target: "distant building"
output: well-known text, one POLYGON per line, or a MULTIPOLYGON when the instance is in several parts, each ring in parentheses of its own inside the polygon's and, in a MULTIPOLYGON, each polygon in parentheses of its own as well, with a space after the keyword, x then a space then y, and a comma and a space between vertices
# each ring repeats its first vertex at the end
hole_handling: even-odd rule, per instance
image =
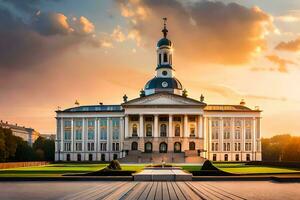
POLYGON ((142 89, 138 98, 128 100, 125 94, 121 105, 92 105, 82 106, 76 101, 76 107, 56 111, 57 131, 55 160, 74 161, 108 161, 114 159, 119 159, 124 162, 181 162, 200 162, 206 159, 217 161, 261 161, 261 155, 261 112, 258 108, 252 109, 246 107, 244 100, 237 105, 209 105, 204 102, 204 96, 199 94, 199 100, 189 98, 180 81, 176 79, 173 64, 173 44, 167 37, 167 30, 165 25, 163 31, 163 38, 158 41, 156 50, 157 54, 157 64, 155 77, 148 81, 142 89))
POLYGON ((0 123, 0 127, 9 129, 11 130, 13 135, 20 137, 25 141, 27 141, 30 146, 32 146, 32 145, 35 141, 40 135, 40 133, 36 131, 32 128, 27 128, 24 126, 20 126, 17 124, 9 124, 7 121, 5 122, 1 120, 0 123))
POLYGON ((56 136, 55 134, 42 134, 39 136, 46 138, 46 139, 55 140, 56 136))

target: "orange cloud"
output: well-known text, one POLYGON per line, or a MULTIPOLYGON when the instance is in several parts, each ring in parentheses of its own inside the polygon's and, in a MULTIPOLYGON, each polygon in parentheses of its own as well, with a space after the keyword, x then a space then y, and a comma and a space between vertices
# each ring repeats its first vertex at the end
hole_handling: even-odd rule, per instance
POLYGON ((281 42, 274 48, 277 50, 287 51, 296 52, 300 50, 300 38, 297 38, 297 39, 286 42, 281 42))
POLYGON ((286 59, 281 58, 278 56, 274 54, 272 55, 270 55, 266 56, 267 59, 277 65, 278 68, 276 69, 280 72, 284 72, 284 73, 288 72, 287 65, 291 64, 295 64, 294 62, 286 59))
POLYGON ((162 22, 161 18, 166 16, 169 20, 168 25, 169 33, 168 37, 172 39, 175 45, 176 54, 184 57, 187 62, 205 62, 221 64, 236 65, 248 62, 255 54, 258 48, 264 50, 266 46, 266 42, 264 37, 268 32, 273 31, 272 17, 257 7, 249 8, 233 3, 226 4, 221 2, 209 1, 202 1, 184 5, 178 1, 172 0, 146 0, 142 1, 122 0, 117 0, 122 16, 128 20, 131 29, 138 33, 141 38, 141 42, 143 46, 150 46, 161 37, 162 22))

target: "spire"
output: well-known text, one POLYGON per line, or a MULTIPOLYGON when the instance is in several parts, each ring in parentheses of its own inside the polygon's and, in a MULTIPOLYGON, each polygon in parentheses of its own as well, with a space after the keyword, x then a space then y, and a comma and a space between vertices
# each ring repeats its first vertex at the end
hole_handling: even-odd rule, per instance
POLYGON ((165 17, 163 18, 164 22, 164 29, 162 31, 165 39, 167 36, 168 31, 166 27, 167 18, 165 17))

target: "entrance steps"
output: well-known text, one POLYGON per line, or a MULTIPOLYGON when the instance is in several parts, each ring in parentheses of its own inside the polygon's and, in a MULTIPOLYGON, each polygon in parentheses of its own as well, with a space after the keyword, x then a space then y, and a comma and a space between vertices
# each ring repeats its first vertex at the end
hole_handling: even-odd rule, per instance
POLYGON ((146 168, 142 171, 133 175, 134 181, 191 181, 192 179, 192 174, 188 173, 184 171, 179 168, 175 167, 167 167, 163 168, 153 167, 149 167, 147 168, 146 168))

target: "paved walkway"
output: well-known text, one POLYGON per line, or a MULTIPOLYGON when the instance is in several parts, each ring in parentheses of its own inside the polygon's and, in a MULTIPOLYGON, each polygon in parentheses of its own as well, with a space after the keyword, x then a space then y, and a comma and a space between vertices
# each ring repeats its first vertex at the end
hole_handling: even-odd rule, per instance
POLYGON ((150 200, 154 199, 157 200, 183 200, 206 199, 220 199, 225 200, 229 199, 233 200, 240 200, 245 198, 228 192, 217 187, 203 183, 195 182, 120 182, 116 183, 103 183, 95 187, 88 190, 70 195, 63 198, 65 200, 79 200, 84 199, 88 200, 97 199, 111 199, 134 200, 150 200))

